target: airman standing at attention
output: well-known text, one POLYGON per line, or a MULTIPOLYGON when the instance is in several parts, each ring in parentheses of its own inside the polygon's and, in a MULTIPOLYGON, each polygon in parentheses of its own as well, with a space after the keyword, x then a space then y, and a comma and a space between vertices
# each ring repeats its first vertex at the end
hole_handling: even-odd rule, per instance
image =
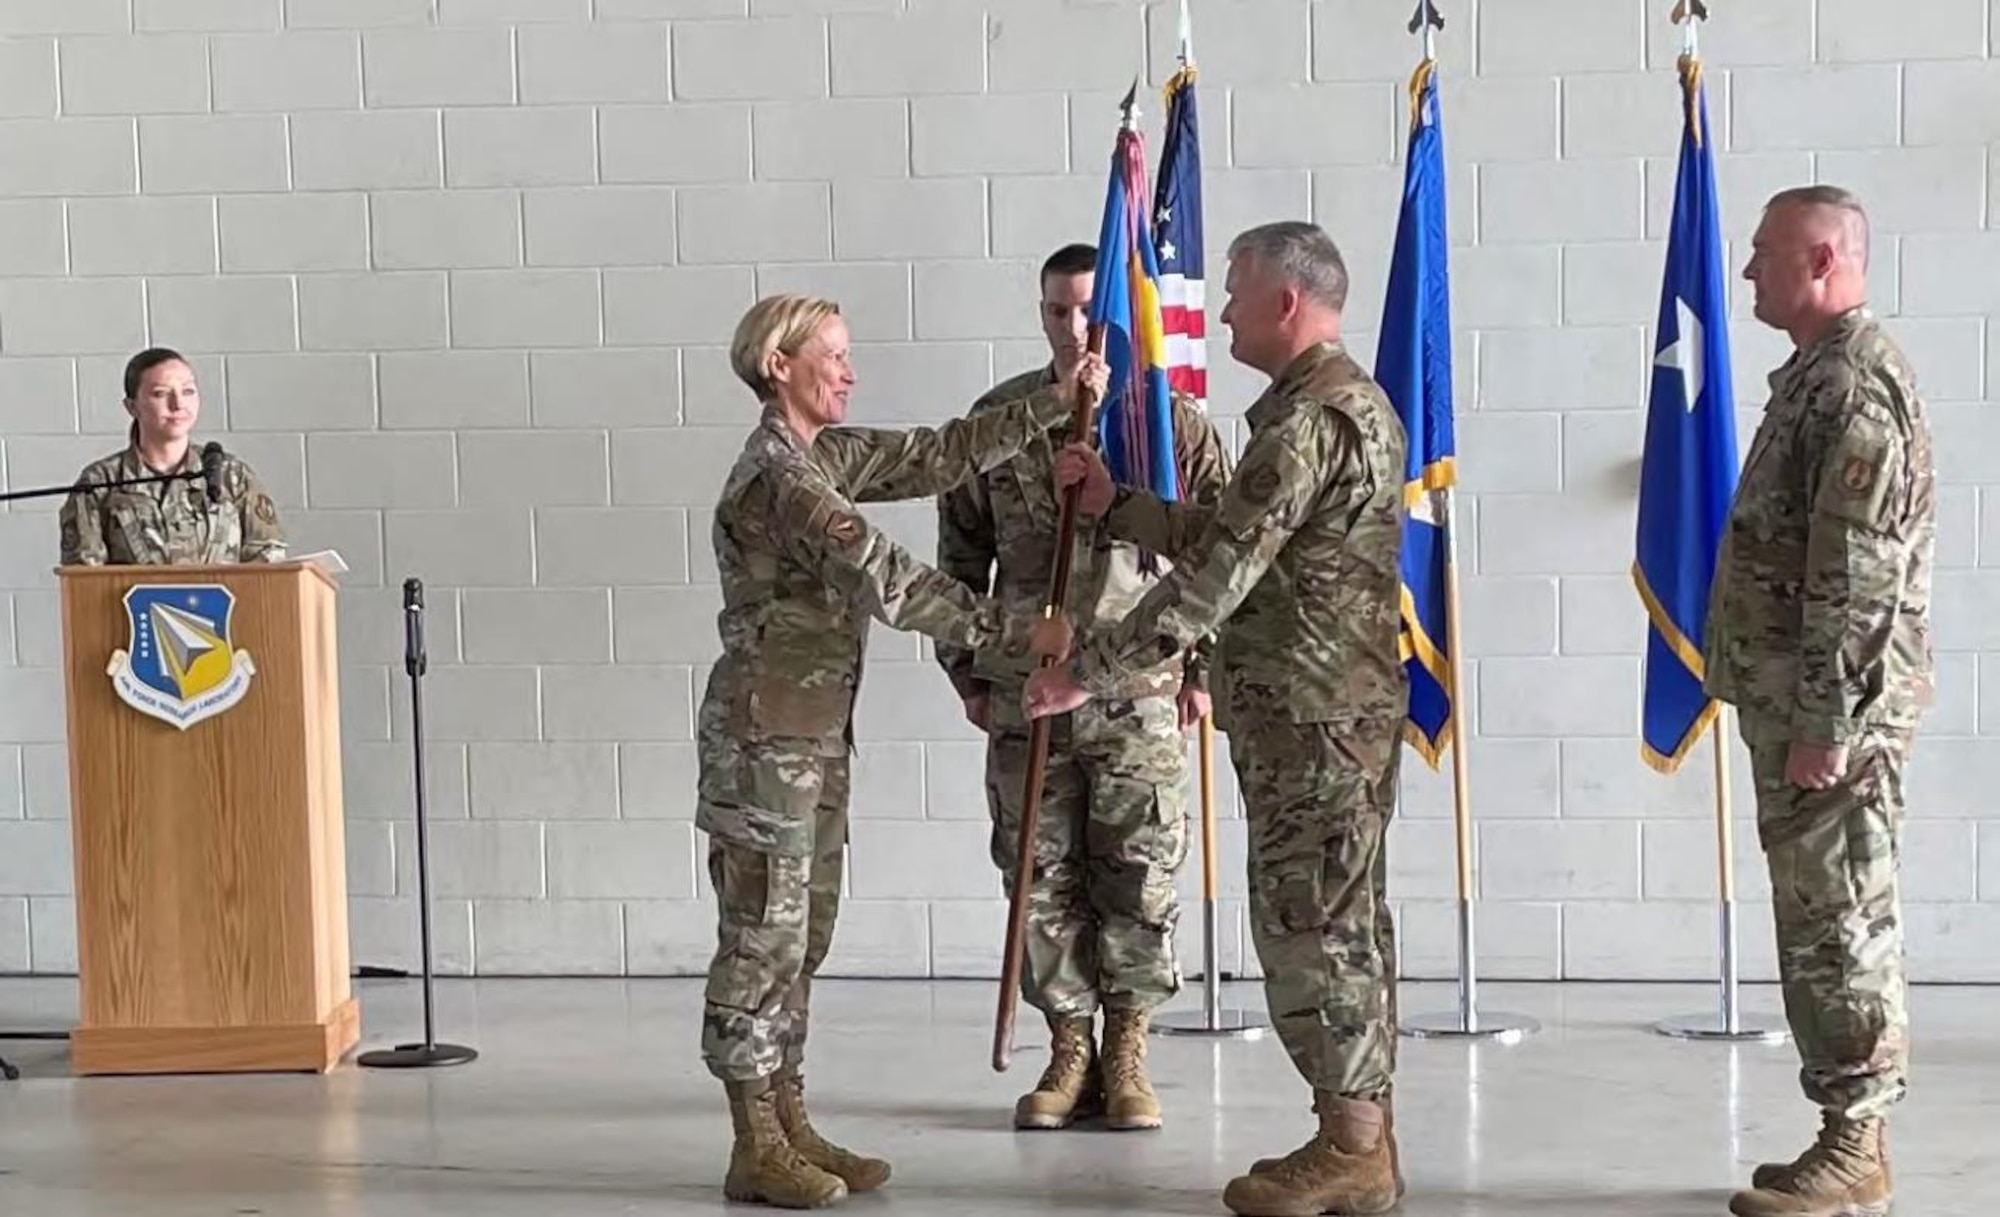
MULTIPOLYGON (((1039 817, 1022 974, 1023 999, 1043 1013, 1052 1031, 1051 1060, 1033 1091, 1017 1100, 1014 1121, 1022 1129, 1055 1129, 1101 1111, 1112 1129, 1158 1128, 1162 1114, 1145 1066, 1149 1013, 1180 991, 1173 936, 1179 916, 1175 877, 1187 853, 1185 728, 1209 712, 1203 657, 1191 650, 1128 674, 1115 690, 1052 725, 1039 817), (1098 1011, 1105 1014, 1102 1049, 1093 1040, 1098 1011)), ((1056 560, 1061 502, 1051 480, 1056 445, 1063 435, 1033 441, 1022 456, 967 481, 939 500, 938 567, 980 595, 990 593, 1019 615, 1042 612, 1056 560)), ((1012 898, 1031 740, 1020 697, 1032 665, 993 647, 973 650, 938 644, 938 658, 961 698, 969 722, 988 733, 986 787, 993 824, 992 855, 1012 898)), ((972 418, 1067 379, 1084 356, 1097 250, 1081 243, 1057 250, 1040 269, 1040 314, 1052 361, 1003 382, 972 404, 972 418)), ((1138 548, 1087 528, 1078 532, 1069 591, 1070 615, 1081 622, 1112 625, 1136 604, 1148 585, 1138 548)), ((1184 498, 1212 508, 1227 478, 1227 457, 1212 425, 1192 400, 1176 393, 1173 403, 1179 483, 1184 498)))
POLYGON ((1761 1165, 1729 1207, 1741 1217, 1811 1217, 1887 1211, 1892 1191, 1886 1140, 1886 1113, 1905 1093, 1909 1042, 1897 873, 1905 811, 1903 771, 1934 681, 1928 618, 1936 492, 1928 414, 1907 359, 1866 308, 1869 231, 1864 209, 1846 190, 1818 185, 1781 192, 1767 204, 1744 275, 1755 285, 1755 316, 1792 337, 1796 350, 1770 378, 1771 397, 1743 469, 1718 559, 1706 626, 1706 686, 1711 695, 1739 707, 1740 731, 1751 753, 1760 840, 1771 875, 1780 974, 1788 1022, 1801 1056, 1804 1094, 1824 1113, 1819 1139, 1791 1163, 1761 1165))

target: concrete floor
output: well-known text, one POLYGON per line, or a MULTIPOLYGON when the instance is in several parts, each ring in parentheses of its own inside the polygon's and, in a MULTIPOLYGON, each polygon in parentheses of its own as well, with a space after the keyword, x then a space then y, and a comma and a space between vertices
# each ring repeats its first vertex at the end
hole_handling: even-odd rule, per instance
MULTIPOLYGON (((26 1077, 0 1087, 0 1213, 8 1217, 396 1217, 719 1213, 729 1131, 718 1091, 697 1060, 699 981, 440 981, 439 1038, 479 1048, 478 1063, 425 1074, 344 1068, 331 1075, 72 1080, 61 1044, 0 1042, 26 1077)), ((1757 1159, 1792 1156, 1818 1127, 1796 1090, 1792 1048, 1692 1044, 1653 1036, 1652 1019, 1709 1008, 1710 986, 1484 985, 1482 1007, 1537 1016, 1544 1031, 1514 1047, 1403 1041, 1398 1124, 1411 1191, 1400 1211, 1413 1217, 1696 1217, 1719 1214, 1757 1159)), ((1007 1126, 1012 1098, 1038 1075, 1045 1056, 1026 1046, 1003 1077, 987 1065, 993 987, 985 983, 826 982, 821 990, 809 1079, 821 1128, 855 1148, 889 1155, 898 1173, 886 1192, 850 1199, 844 1211, 907 1214, 1221 1214, 1220 1188, 1256 1156, 1289 1150, 1309 1131, 1308 1096, 1275 1040, 1220 1043, 1156 1037, 1151 1057, 1169 1122, 1161 1132, 1017 1134, 1007 1126)), ((1914 997, 1918 1072, 1896 1126, 1899 1212, 1924 1217, 1987 1217, 2000 1199, 2000 990, 1919 989, 1914 997)), ((0 1029, 66 1025, 75 1008, 72 982, 0 980, 0 1029)), ((366 1048, 422 1036, 416 984, 375 981, 362 986, 366 1048)), ((1451 1008, 1450 986, 1406 985, 1405 1014, 1451 1008)), ((1260 990, 1237 984, 1226 1001, 1261 1014, 1260 990)), ((1776 995, 1752 988, 1746 1005, 1768 1021, 1776 995)))

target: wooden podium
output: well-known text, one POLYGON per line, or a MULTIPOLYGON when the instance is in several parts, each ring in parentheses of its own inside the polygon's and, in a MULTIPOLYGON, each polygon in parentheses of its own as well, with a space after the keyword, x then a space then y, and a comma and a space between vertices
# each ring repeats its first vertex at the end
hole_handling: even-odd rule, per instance
POLYGON ((81 1017, 72 1039, 72 1066, 77 1074, 328 1071, 359 1042, 359 1010, 350 988, 333 580, 313 564, 291 563, 206 566, 61 567, 81 1017))

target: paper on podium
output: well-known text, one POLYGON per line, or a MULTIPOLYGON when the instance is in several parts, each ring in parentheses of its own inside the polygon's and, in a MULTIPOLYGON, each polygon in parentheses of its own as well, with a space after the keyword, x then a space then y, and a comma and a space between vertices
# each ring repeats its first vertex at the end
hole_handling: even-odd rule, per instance
POLYGON ((329 549, 298 556, 293 560, 314 565, 330 576, 344 573, 350 569, 337 552, 329 549))

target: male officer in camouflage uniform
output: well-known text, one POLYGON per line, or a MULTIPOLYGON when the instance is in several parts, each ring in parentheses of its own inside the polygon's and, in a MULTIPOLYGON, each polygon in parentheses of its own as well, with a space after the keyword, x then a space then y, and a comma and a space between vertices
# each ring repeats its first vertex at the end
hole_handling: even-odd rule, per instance
POLYGON ((1181 561, 1118 626, 1085 638, 1072 660, 1031 677, 1025 698, 1032 716, 1063 712, 1217 628, 1217 720, 1228 733, 1248 812, 1251 921, 1273 1022, 1294 1063, 1314 1089, 1319 1133, 1285 1158, 1264 1160, 1228 1185, 1223 1201, 1238 1214, 1379 1213, 1396 1205, 1400 1189, 1386 1106, 1394 1071, 1389 914, 1381 895, 1384 833, 1393 808, 1407 680, 1398 651, 1405 433, 1387 397, 1340 344, 1348 274, 1334 242, 1311 224, 1281 221, 1244 232, 1232 244, 1223 322, 1232 328, 1231 355, 1273 378, 1247 415, 1252 436, 1217 507, 1166 503, 1141 492, 1116 489, 1089 449, 1073 444, 1058 457, 1058 484, 1085 483, 1084 504, 1115 534, 1179 557, 1181 561))
POLYGON ((1756 316, 1791 335, 1797 351, 1770 378, 1772 396, 1750 450, 1720 552, 1706 627, 1706 682, 1709 693, 1736 706, 1752 758, 1760 837, 1772 878, 1779 961, 1787 1018, 1800 1050, 1804 1093, 1824 1111, 1818 1141, 1792 1163, 1760 1166, 1730 1208, 1742 1217, 1882 1213, 1891 1199, 1884 1116, 1904 1093, 1908 1043, 1897 870, 1904 809, 1903 768, 1933 684, 1928 612, 1934 525, 1934 481, 1928 416, 1906 358, 1865 308, 1868 225, 1860 204, 1844 190, 1821 186, 1781 192, 1767 205, 1744 276, 1756 284, 1756 316))
MULTIPOLYGON (((1056 1129, 1100 1110, 1114 1129, 1158 1128, 1161 1112, 1144 1066, 1149 1013, 1180 990, 1173 934, 1179 916, 1174 877, 1187 852, 1185 727, 1207 713, 1206 681, 1197 663, 1177 655, 1128 675, 1114 690, 1052 725, 1027 922, 1022 993, 1048 1020, 1053 1036, 1051 1061, 1033 1091, 1017 1101, 1014 1121, 1019 1128, 1056 1129), (1102 1053, 1093 1042, 1093 1019, 1101 1007, 1106 1015, 1102 1053)), ((1051 480, 1057 434, 1037 438, 1020 457, 971 479, 940 499, 938 567, 981 595, 989 592, 1022 617, 1042 612, 1055 562, 1061 503, 1051 480)), ((988 732, 987 792, 994 828, 991 853, 1012 896, 1031 738, 1019 701, 1032 662, 992 647, 971 651, 939 644, 937 653, 973 724, 988 732)), ((1040 314, 1052 362, 1000 383, 971 406, 975 417, 1064 379, 1084 356, 1097 250, 1079 243, 1057 250, 1040 269, 1040 314)), ((1086 623, 1112 625, 1136 604, 1148 585, 1138 548, 1083 531, 1077 541, 1068 600, 1069 615, 1086 623)), ((1174 395, 1177 461, 1183 498, 1212 508, 1227 477, 1226 450, 1193 400, 1174 395)))

